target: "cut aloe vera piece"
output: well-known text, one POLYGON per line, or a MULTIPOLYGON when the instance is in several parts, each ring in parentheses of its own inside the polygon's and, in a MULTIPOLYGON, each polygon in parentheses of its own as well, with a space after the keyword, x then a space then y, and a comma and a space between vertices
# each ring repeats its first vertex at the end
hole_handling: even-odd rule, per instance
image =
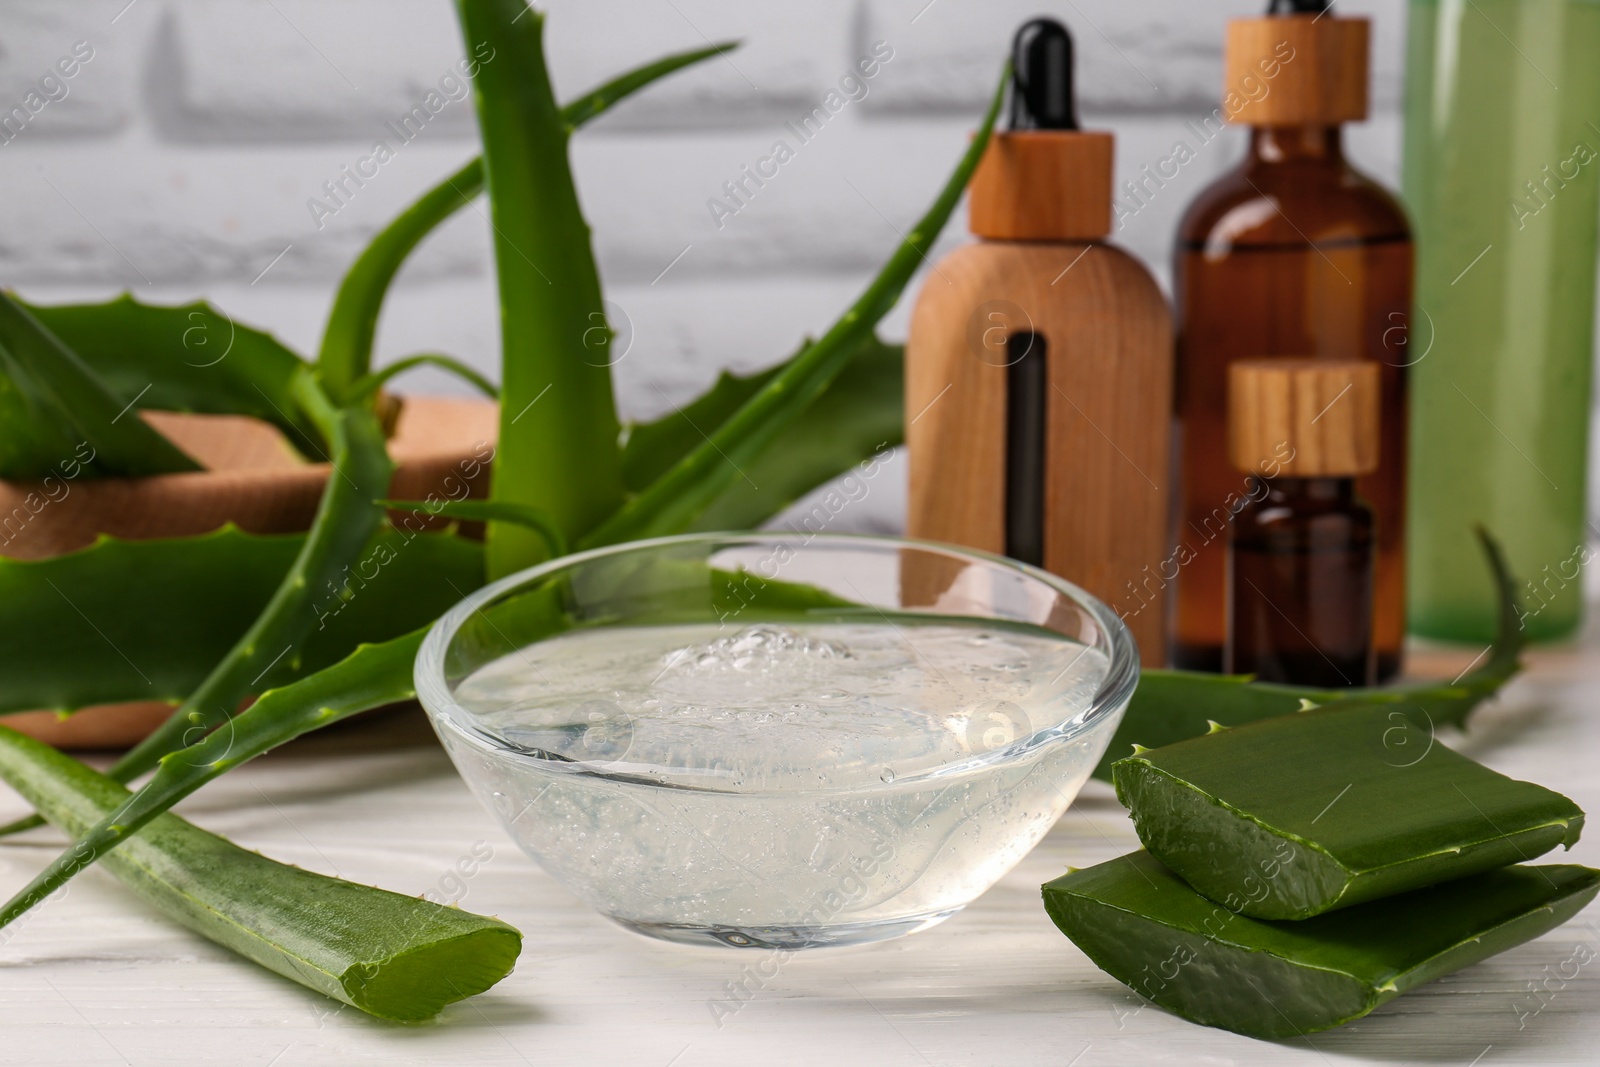
POLYGON ((1540 856, 1560 844, 1570 848, 1581 832, 1584 814, 1571 800, 1548 789, 1501 775, 1447 748, 1395 709, 1360 707, 1305 712, 1223 730, 1119 760, 1112 769, 1118 796, 1130 809, 1140 838, 1148 851, 1207 897, 1243 914, 1264 919, 1298 919, 1540 856))
MULTIPOLYGON (((177 922, 279 974, 378 1017, 410 1022, 432 1018, 446 1005, 489 989, 509 973, 521 949, 521 933, 504 922, 426 900, 321 875, 277 862, 196 827, 173 814, 161 814, 136 835, 102 857, 105 866, 134 893, 177 922)), ((0 776, 61 830, 77 836, 128 800, 127 788, 50 747, 0 726, 0 776)))
POLYGON ((1238 915, 1202 896, 1142 850, 1062 877, 1042 886, 1046 909, 1057 926, 1102 969, 1151 1001, 1186 1019, 1253 1037, 1279 1039, 1332 1028, 1362 1016, 1396 996, 1545 933, 1572 918, 1600 892, 1600 871, 1574 865, 1513 866, 1297 922, 1271 922, 1238 915))

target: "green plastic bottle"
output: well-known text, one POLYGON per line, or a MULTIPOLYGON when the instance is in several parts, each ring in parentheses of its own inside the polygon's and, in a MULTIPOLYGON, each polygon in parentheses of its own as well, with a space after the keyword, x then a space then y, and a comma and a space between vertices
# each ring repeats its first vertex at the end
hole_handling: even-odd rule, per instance
POLYGON ((1416 300, 1405 345, 1397 344, 1395 359, 1412 364, 1408 577, 1409 627, 1414 634, 1447 640, 1488 642, 1493 636, 1495 599, 1472 529, 1479 523, 1501 540, 1523 585, 1524 626, 1533 640, 1571 635, 1582 619, 1582 568, 1587 562, 1585 507, 1600 165, 1600 0, 1411 0, 1403 193, 1413 220, 1418 249, 1416 300))

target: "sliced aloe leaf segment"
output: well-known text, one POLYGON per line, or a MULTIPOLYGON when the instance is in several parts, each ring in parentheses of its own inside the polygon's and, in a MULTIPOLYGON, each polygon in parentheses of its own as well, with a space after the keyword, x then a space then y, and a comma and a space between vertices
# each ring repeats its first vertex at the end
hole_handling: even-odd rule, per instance
MULTIPOLYGON (((482 992, 508 975, 521 949, 521 934, 504 922, 415 897, 332 878, 283 864, 242 848, 168 813, 155 818, 141 833, 104 857, 106 867, 135 893, 171 919, 291 980, 379 1017, 407 1021, 429 1019, 449 1003, 482 992)), ((125 787, 48 746, 0 726, 0 776, 68 834, 79 834, 127 801, 125 787)))
POLYGON ((1102 969, 1151 1001, 1191 1021, 1259 1038, 1282 1039, 1331 1028, 1360 1017, 1402 993, 1539 936, 1572 918, 1600 892, 1600 871, 1574 865, 1513 866, 1297 922, 1272 922, 1239 915, 1199 894, 1142 850, 1059 878, 1042 887, 1046 909, 1057 926, 1102 969))
POLYGON ((1224 730, 1122 759, 1112 767, 1118 797, 1129 807, 1144 847, 1204 895, 1245 915, 1269 919, 1299 919, 1536 857, 1561 844, 1570 848, 1581 832, 1585 815, 1571 800, 1544 787, 1508 778, 1448 749, 1397 709, 1356 707, 1316 710, 1224 730))

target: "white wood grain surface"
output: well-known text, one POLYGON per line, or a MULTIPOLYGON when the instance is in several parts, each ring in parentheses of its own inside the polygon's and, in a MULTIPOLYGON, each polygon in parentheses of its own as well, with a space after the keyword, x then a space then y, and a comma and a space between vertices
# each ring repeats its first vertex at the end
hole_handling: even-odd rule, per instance
MULTIPOLYGON (((1038 886, 1067 867, 1091 864, 1136 847, 1132 826, 1108 789, 1094 782, 1036 851, 965 912, 931 931, 879 945, 794 956, 777 969, 763 952, 684 948, 637 937, 596 916, 517 851, 461 784, 416 711, 391 712, 300 743, 227 775, 179 808, 191 820, 284 861, 410 893, 433 891, 460 858, 494 851, 466 883, 463 906, 507 919, 525 932, 526 945, 514 974, 494 989, 418 1027, 380 1023, 299 988, 160 918, 95 869, 20 924, 0 946, 0 1063, 22 1065, 410 1065, 604 1064, 673 1067, 719 1064, 1022 1065, 1427 1063, 1487 1067, 1509 1064, 1595 1064, 1600 1036, 1600 906, 1550 935, 1417 991, 1338 1031, 1282 1044, 1260 1042, 1179 1021, 1104 975, 1052 927, 1039 902, 1038 886)), ((1533 656, 1534 667, 1452 744, 1506 773, 1559 788, 1592 812, 1600 808, 1600 639, 1533 656)), ((10 894, 64 842, 53 830, 39 830, 0 847, 0 891, 10 894)), ((1470 657, 1416 656, 1417 673, 1454 676, 1470 657)), ((1560 860, 1600 864, 1600 845, 1591 837, 1560 860)), ((16 796, 0 792, 0 819, 22 811, 16 796)))

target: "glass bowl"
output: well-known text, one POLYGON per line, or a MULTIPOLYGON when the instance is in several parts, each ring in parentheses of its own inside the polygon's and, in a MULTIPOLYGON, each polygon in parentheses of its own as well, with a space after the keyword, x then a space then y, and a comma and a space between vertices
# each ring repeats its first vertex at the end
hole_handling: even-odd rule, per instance
POLYGON ((1138 656, 1132 637, 1110 609, 1077 587, 1038 569, 976 551, 899 539, 798 533, 694 534, 626 544, 568 556, 495 582, 467 598, 434 624, 415 662, 417 693, 460 774, 523 849, 556 879, 604 915, 635 931, 674 941, 742 947, 795 948, 864 943, 925 929, 961 910, 1017 863, 1057 821, 1102 756, 1138 680, 1138 656))

